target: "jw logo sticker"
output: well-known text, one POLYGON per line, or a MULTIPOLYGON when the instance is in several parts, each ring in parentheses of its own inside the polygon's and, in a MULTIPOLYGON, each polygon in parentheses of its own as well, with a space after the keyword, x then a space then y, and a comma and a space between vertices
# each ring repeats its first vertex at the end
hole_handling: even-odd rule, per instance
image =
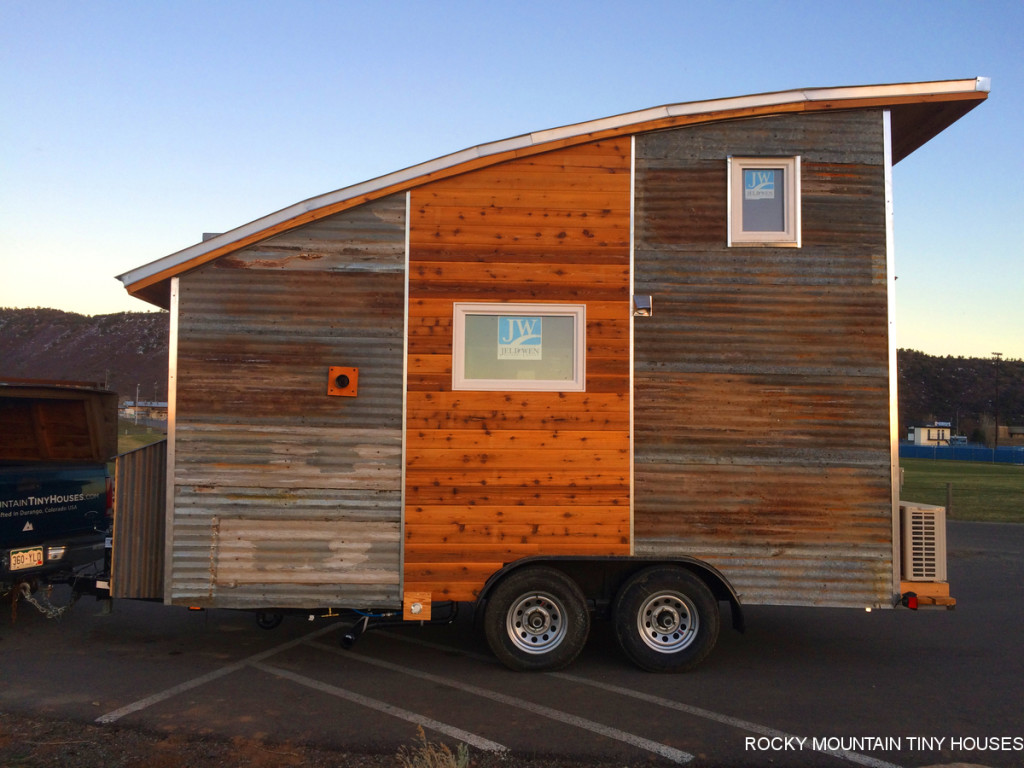
POLYGON ((764 169, 754 170, 746 169, 744 173, 744 200, 775 199, 775 181, 776 169, 764 169))
POLYGON ((498 316, 498 339, 497 360, 542 360, 542 318, 524 316, 514 317, 498 316))

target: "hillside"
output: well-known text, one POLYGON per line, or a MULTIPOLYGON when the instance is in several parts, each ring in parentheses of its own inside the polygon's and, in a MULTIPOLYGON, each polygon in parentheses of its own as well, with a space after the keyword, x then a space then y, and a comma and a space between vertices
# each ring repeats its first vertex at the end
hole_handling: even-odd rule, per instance
POLYGON ((167 397, 167 368, 168 316, 167 312, 133 313, 87 316, 51 309, 20 309, 0 308, 0 378, 56 379, 95 382, 117 392, 123 399, 134 400, 137 392, 141 400, 165 401, 167 397))
MULTIPOLYGON (((137 390, 141 400, 166 400, 168 317, 167 312, 110 314, 90 317, 51 309, 0 309, 0 377, 86 380, 105 383, 125 399, 134 399, 137 390)), ((909 425, 947 420, 974 441, 983 442, 993 422, 994 405, 998 400, 1001 425, 1024 425, 1024 361, 937 357, 912 350, 898 351, 901 436, 909 425)))
POLYGON ((922 425, 936 421, 950 422, 958 433, 965 435, 974 443, 990 441, 996 404, 998 408, 1000 425, 1024 426, 1024 361, 932 356, 913 350, 900 350, 898 354, 900 416, 902 425, 922 425))

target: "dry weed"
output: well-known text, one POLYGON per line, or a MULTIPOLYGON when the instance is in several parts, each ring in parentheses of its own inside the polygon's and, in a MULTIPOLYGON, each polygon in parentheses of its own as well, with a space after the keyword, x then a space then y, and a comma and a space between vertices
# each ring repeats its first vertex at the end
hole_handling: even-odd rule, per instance
POLYGON ((431 744, 427 740, 423 729, 420 725, 417 729, 417 747, 401 747, 398 754, 399 768, 469 768, 469 753, 468 746, 463 743, 459 744, 454 755, 448 746, 443 744, 431 744))

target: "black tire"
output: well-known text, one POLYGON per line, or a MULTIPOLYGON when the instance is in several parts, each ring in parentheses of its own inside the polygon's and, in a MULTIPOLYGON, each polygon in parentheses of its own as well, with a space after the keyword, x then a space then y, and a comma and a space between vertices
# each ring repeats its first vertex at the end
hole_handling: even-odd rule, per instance
POLYGON ((264 611, 257 614, 256 618, 257 624, 261 629, 270 630, 277 628, 282 622, 284 617, 282 613, 264 611))
POLYGON ((634 664, 645 670, 655 672, 681 672, 691 670, 707 657, 717 642, 720 624, 718 603, 708 587, 701 579, 686 569, 669 566, 653 566, 637 573, 624 584, 615 601, 613 616, 616 636, 621 648, 634 664))
POLYGON ((495 587, 488 601, 484 616, 485 635, 492 652, 505 666, 516 671, 547 671, 565 667, 578 656, 586 642, 590 626, 590 617, 585 597, 576 582, 557 569, 541 566, 527 566, 511 573, 495 587))

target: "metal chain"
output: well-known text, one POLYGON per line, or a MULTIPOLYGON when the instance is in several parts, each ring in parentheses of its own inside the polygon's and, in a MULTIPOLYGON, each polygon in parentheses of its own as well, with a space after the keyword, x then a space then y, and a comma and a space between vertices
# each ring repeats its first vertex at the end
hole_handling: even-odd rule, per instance
POLYGON ((43 614, 48 618, 53 619, 60 618, 64 613, 68 611, 77 600, 78 594, 75 590, 72 590, 72 596, 68 604, 60 607, 54 605, 50 602, 49 597, 52 593, 52 586, 48 586, 44 594, 40 594, 40 598, 38 600, 33 596, 30 585, 26 582, 22 582, 20 586, 21 596, 29 603, 34 606, 43 614))

